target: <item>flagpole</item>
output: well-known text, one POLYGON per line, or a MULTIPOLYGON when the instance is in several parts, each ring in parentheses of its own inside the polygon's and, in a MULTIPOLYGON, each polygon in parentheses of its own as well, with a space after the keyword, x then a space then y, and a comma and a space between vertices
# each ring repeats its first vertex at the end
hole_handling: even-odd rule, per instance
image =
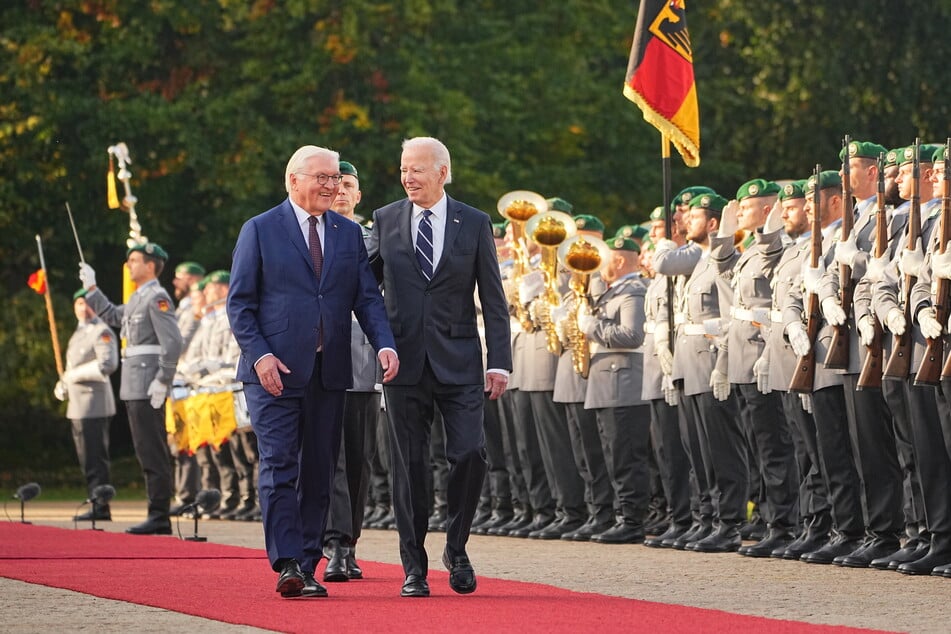
POLYGON ((49 278, 47 273, 41 239, 38 233, 35 237, 37 244, 41 269, 43 273, 45 288, 44 295, 53 348, 55 362, 58 374, 61 378, 64 372, 60 346, 56 326, 50 289, 49 278))
MULTIPOLYGON (((671 179, 670 141, 666 134, 662 134, 662 146, 661 150, 663 183, 663 203, 666 238, 673 240, 673 212, 671 208, 671 196, 672 192, 671 179)), ((667 309, 668 347, 672 354, 674 349, 675 333, 674 280, 673 276, 667 276, 666 292, 667 300, 667 309)))

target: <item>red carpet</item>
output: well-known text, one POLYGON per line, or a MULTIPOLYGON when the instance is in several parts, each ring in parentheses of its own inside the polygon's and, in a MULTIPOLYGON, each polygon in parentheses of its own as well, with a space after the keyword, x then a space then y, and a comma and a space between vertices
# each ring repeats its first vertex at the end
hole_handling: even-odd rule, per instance
POLYGON ((283 631, 391 632, 396 631, 456 632, 464 628, 468 632, 498 632, 518 629, 520 634, 561 632, 705 632, 768 631, 772 634, 869 631, 747 616, 718 611, 574 592, 543 585, 479 577, 478 592, 467 596, 455 595, 448 587, 446 571, 431 569, 429 577, 433 595, 430 599, 403 599, 397 596, 403 575, 400 566, 361 561, 366 577, 363 581, 329 585, 330 599, 281 599, 273 590, 276 580, 262 550, 184 541, 169 537, 148 537, 7 523, 0 525, 0 576, 232 623, 283 631))

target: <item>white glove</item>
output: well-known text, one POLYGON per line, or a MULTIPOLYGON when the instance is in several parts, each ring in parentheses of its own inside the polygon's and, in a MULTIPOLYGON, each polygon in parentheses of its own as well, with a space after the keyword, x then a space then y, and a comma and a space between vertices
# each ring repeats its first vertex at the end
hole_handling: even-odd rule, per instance
POLYGON ((799 394, 803 408, 805 412, 809 413, 813 413, 813 408, 812 399, 810 394, 799 394))
POLYGON ((872 315, 867 315, 857 322, 857 327, 860 337, 861 343, 866 346, 870 346, 874 338, 875 327, 872 315))
POLYGON ((897 308, 892 308, 887 315, 885 321, 885 325, 892 334, 900 336, 904 334, 907 326, 906 319, 903 312, 897 308))
POLYGON ((752 369, 756 382, 758 391, 763 394, 768 394, 772 391, 769 385, 768 361, 764 357, 760 357, 754 364, 752 369))
POLYGON ((96 286, 96 274, 94 269, 86 263, 80 263, 79 268, 79 277, 85 290, 88 290, 96 286))
POLYGON ((808 354, 811 348, 811 343, 803 325, 797 321, 789 324, 786 329, 787 338, 794 352, 798 357, 802 357, 808 354))
POLYGON ((943 331, 942 326, 937 319, 936 311, 934 307, 928 307, 919 311, 917 318, 922 334, 928 339, 936 339, 940 337, 943 331))
POLYGON ((899 260, 899 270, 903 276, 918 277, 924 257, 922 246, 920 236, 914 250, 910 250, 906 248, 903 249, 899 260))
POLYGON ((838 326, 844 324, 847 316, 842 308, 834 297, 829 297, 822 300, 821 305, 822 313, 828 323, 833 326, 838 326))
POLYGON ((879 282, 884 278, 884 273, 890 261, 888 251, 886 251, 880 258, 872 257, 869 258, 866 270, 865 277, 869 279, 873 284, 879 282))
POLYGON ((168 390, 168 387, 156 378, 150 384, 147 391, 147 394, 150 398, 150 404, 155 409, 161 409, 164 405, 168 390))
POLYGON ((60 401, 67 401, 68 394, 66 386, 62 380, 58 380, 55 385, 53 392, 55 398, 60 401))
POLYGON ((934 278, 951 279, 951 242, 945 246, 945 253, 934 252, 932 255, 932 272, 934 278))
POLYGON ((810 267, 807 259, 802 271, 802 280, 804 289, 806 294, 816 294, 820 280, 825 273, 825 267, 824 263, 821 259, 817 268, 810 267))
POLYGON ((559 303, 550 307, 550 318, 553 323, 558 324, 566 319, 568 312, 563 304, 559 303))
POLYGON ((541 294, 545 288, 544 275, 539 271, 533 271, 523 276, 519 286, 519 300, 523 303, 527 303, 533 300, 541 294))
POLYGON ((718 370, 715 369, 712 371, 709 385, 712 389, 714 397, 719 401, 726 401, 730 394, 730 384, 726 375, 718 370))
POLYGON ((675 407, 679 405, 679 390, 674 384, 669 374, 664 374, 662 378, 662 389, 666 404, 672 407, 675 407))
POLYGON ((589 314, 579 311, 577 321, 579 330, 586 335, 590 336, 594 330, 598 319, 589 314))
POLYGON ((721 218, 718 233, 718 237, 732 237, 737 230, 738 226, 737 216, 738 204, 737 200, 731 200, 724 208, 721 214, 721 218))
POLYGON ((673 355, 669 348, 667 339, 655 340, 655 353, 656 355, 663 374, 668 375, 672 375, 673 363, 673 355))
POLYGON ((858 252, 855 235, 853 231, 845 240, 838 242, 835 246, 834 258, 836 263, 850 267, 854 267, 855 258, 858 252))
POLYGON ((766 218, 763 229, 764 233, 772 233, 781 229, 784 225, 782 216, 783 212, 781 201, 777 200, 774 204, 766 218))

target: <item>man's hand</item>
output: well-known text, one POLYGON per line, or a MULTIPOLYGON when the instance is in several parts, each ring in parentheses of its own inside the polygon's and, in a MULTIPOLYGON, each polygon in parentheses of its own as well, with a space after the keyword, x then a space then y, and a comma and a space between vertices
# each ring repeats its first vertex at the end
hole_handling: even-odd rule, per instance
POLYGON ((764 233, 772 233, 781 229, 784 225, 782 216, 783 212, 781 201, 777 200, 772 207, 765 221, 763 229, 764 233))
POLYGON ((919 311, 917 318, 922 334, 928 339, 937 339, 943 334, 942 324, 937 319, 937 314, 934 307, 928 307, 919 311))
POLYGON ((768 362, 764 357, 760 357, 754 364, 752 370, 757 386, 758 391, 763 394, 768 394, 772 391, 769 385, 769 373, 768 362))
POLYGON ((390 349, 385 349, 378 352, 378 357, 383 373, 382 382, 387 383, 397 376, 399 368, 399 360, 396 352, 390 349))
POLYGON ((62 380, 58 380, 55 385, 53 392, 55 398, 60 401, 67 401, 68 394, 66 386, 62 380))
POLYGON ((902 310, 896 308, 892 308, 887 315, 885 321, 885 325, 892 334, 899 336, 904 334, 907 326, 906 319, 902 310))
POLYGON ((169 387, 163 383, 157 378, 150 383, 146 394, 150 397, 150 403, 153 409, 159 409, 164 406, 169 387))
POLYGON ((924 256, 921 239, 920 236, 913 251, 905 248, 902 251, 899 262, 899 269, 903 276, 919 277, 920 269, 923 262, 924 256))
POLYGON ((662 378, 662 391, 664 395, 664 399, 668 406, 675 407, 679 405, 680 391, 675 385, 669 374, 664 374, 662 378))
POLYGON ((819 266, 814 268, 809 265, 809 260, 805 260, 802 274, 803 286, 806 294, 816 294, 820 280, 825 273, 825 268, 824 264, 820 259, 819 266))
POLYGON ((847 317, 843 309, 834 297, 828 297, 822 300, 820 307, 823 315, 828 323, 833 326, 838 326, 844 324, 847 317))
POLYGON ((96 286, 96 272, 91 266, 85 263, 80 263, 79 268, 79 279, 81 280, 83 288, 88 291, 96 286))
POLYGON ((837 264, 853 267, 855 259, 858 252, 855 235, 852 231, 846 239, 836 243, 835 248, 834 259, 837 264))
POLYGON ((727 376, 721 371, 714 369, 711 374, 709 385, 712 389, 714 397, 719 401, 725 401, 729 397, 731 388, 727 376))
POLYGON ((932 255, 932 272, 934 278, 951 279, 951 241, 945 247, 944 253, 934 252, 932 255))
POLYGON ((522 304, 527 303, 533 300, 541 294, 545 288, 545 283, 543 274, 539 271, 533 271, 523 276, 519 286, 519 299, 522 304))
POLYGON ((731 200, 724 208, 721 215, 721 219, 718 234, 719 237, 732 237, 737 230, 738 226, 737 213, 739 204, 736 200, 731 200))
POLYGON ((487 372, 485 376, 485 392, 487 392, 491 400, 496 400, 505 392, 508 381, 508 377, 497 372, 487 372))
POLYGON ((813 413, 813 406, 812 401, 811 394, 799 394, 804 412, 813 413))
POLYGON ((803 325, 797 321, 789 324, 786 329, 787 338, 794 352, 798 357, 802 357, 808 354, 811 348, 811 343, 803 325))
POLYGON ((291 373, 290 369, 274 355, 268 355, 259 360, 254 367, 259 379, 261 385, 267 392, 273 396, 280 396, 283 391, 283 384, 280 375, 291 373))
POLYGON ((866 270, 865 277, 869 279, 873 284, 879 282, 883 279, 885 270, 890 262, 888 250, 882 256, 877 258, 873 256, 869 258, 866 270))
POLYGON ((861 343, 867 347, 871 345, 874 339, 875 327, 873 320, 874 319, 871 315, 867 315, 857 322, 857 327, 861 343))

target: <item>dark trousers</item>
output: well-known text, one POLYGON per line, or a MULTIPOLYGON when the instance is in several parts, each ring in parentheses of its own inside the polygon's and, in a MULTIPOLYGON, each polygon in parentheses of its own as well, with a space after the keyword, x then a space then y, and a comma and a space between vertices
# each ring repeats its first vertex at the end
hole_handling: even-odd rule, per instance
POLYGON ((320 376, 320 363, 318 358, 310 381, 305 388, 290 389, 286 385, 280 397, 271 396, 258 384, 245 383, 244 388, 253 428, 258 440, 260 501, 267 553, 273 569, 278 572, 286 559, 296 558, 305 572, 312 572, 322 555, 322 542, 333 483, 333 478, 340 442, 345 395, 345 390, 324 390, 320 376))
POLYGON ((193 502, 201 486, 201 469, 195 456, 185 451, 179 451, 174 458, 175 463, 174 468, 175 496, 178 502, 185 504, 193 502))
POLYGON ((361 534, 366 500, 369 487, 369 462, 367 458, 366 449, 370 435, 375 433, 375 427, 380 404, 380 392, 346 392, 341 447, 335 469, 333 491, 324 540, 338 539, 344 541, 346 545, 355 545, 361 534))
POLYGON ((519 512, 530 512, 531 508, 528 492, 519 456, 517 436, 515 427, 518 421, 515 410, 514 399, 515 390, 508 390, 497 400, 503 447, 511 493, 513 509, 519 512))
POLYGON ((641 527, 646 519, 650 497, 650 477, 648 467, 650 424, 650 413, 647 404, 613 408, 603 408, 595 410, 607 471, 611 479, 619 521, 631 525, 641 527))
POLYGON ((154 409, 148 399, 125 401, 134 449, 144 475, 148 500, 148 518, 153 519, 168 518, 173 487, 173 474, 171 458, 167 444, 167 436, 165 426, 165 408, 154 409))
POLYGON ((924 502, 922 498, 921 483, 915 456, 911 422, 909 418, 909 408, 904 382, 886 377, 882 383, 882 394, 889 409, 893 422, 896 447, 903 480, 903 510, 906 534, 910 537, 916 537, 920 531, 925 529, 924 502))
POLYGON ((239 488, 241 495, 241 501, 245 508, 250 508, 257 504, 258 480, 258 468, 257 441, 254 432, 248 428, 242 428, 232 434, 229 443, 233 460, 240 479, 239 488))
POLYGON ((553 391, 529 392, 543 465, 550 488, 556 500, 556 516, 573 521, 586 519, 587 515, 584 500, 584 484, 575 465, 566 417, 563 404, 553 402, 553 391))
POLYGON ((196 449, 194 456, 199 467, 200 471, 200 477, 201 489, 216 489, 221 490, 221 480, 216 463, 213 459, 212 453, 212 449, 209 445, 205 444, 196 449))
POLYGON ((925 517, 928 530, 934 534, 951 536, 951 461, 945 447, 939 415, 936 388, 931 386, 915 386, 913 376, 904 382, 909 408, 908 412, 912 427, 916 460, 920 474, 925 517))
POLYGON ((512 509, 512 495, 505 452, 500 410, 501 404, 499 399, 492 400, 486 395, 484 399, 484 423, 488 469, 488 476, 485 483, 489 499, 488 509, 498 510, 510 513, 512 509))
POLYGON ((233 509, 237 507, 241 500, 240 479, 240 474, 235 464, 230 445, 233 437, 229 437, 219 448, 212 447, 210 454, 219 475, 220 489, 222 495, 221 500, 221 511, 233 509))
POLYGON ((101 418, 71 419, 72 435, 80 467, 83 473, 90 499, 93 491, 97 486, 111 483, 110 475, 109 428, 111 417, 101 418))
POLYGON ((611 521, 614 515, 613 501, 614 495, 610 478, 608 473, 595 410, 585 410, 583 403, 564 403, 565 410, 574 459, 585 486, 585 501, 588 507, 588 515, 601 524, 611 521))
POLYGON ((826 533, 831 526, 831 506, 821 467, 815 421, 812 415, 803 409, 801 399, 798 393, 784 392, 781 397, 785 418, 789 425, 799 476, 799 508, 803 527, 826 533))
POLYGON ((673 523, 680 526, 689 526, 691 522, 690 487, 690 466, 681 436, 677 407, 669 406, 664 399, 655 399, 650 401, 651 420, 650 429, 651 440, 667 502, 667 510, 673 523))
POLYGON ((701 436, 701 426, 695 400, 682 395, 677 410, 681 438, 690 468, 690 503, 691 513, 694 521, 712 521, 716 512, 714 506, 712 484, 704 465, 701 436))
POLYGON ((373 430, 368 437, 367 453, 370 471, 370 488, 368 496, 373 506, 389 509, 391 505, 389 466, 390 462, 389 457, 388 425, 385 411, 381 409, 376 412, 375 422, 372 426, 373 430))
POLYGON ((831 386, 815 391, 812 396, 813 409, 821 471, 828 491, 834 529, 851 538, 860 538, 864 530, 864 522, 861 503, 860 482, 850 442, 843 386, 831 386))
POLYGON ((522 467, 522 471, 528 493, 528 498, 533 513, 553 520, 555 513, 555 500, 546 475, 537 434, 530 393, 516 390, 513 394, 515 421, 514 427, 519 461, 522 467))
POLYGON ((427 471, 431 471, 430 448, 431 429, 436 407, 442 413, 449 470, 447 493, 448 510, 447 529, 447 549, 452 556, 464 553, 486 471, 483 423, 483 385, 446 385, 437 381, 430 367, 426 362, 419 383, 409 386, 384 386, 390 433, 393 498, 400 541, 400 552, 405 574, 427 575, 428 559, 424 545, 428 527, 429 493, 425 484, 427 471))
POLYGON ((449 473, 449 466, 446 451, 445 427, 442 423, 442 416, 437 406, 435 416, 430 427, 431 431, 430 443, 431 469, 427 477, 427 485, 429 492, 429 515, 444 519, 447 514, 448 503, 447 496, 449 473))

